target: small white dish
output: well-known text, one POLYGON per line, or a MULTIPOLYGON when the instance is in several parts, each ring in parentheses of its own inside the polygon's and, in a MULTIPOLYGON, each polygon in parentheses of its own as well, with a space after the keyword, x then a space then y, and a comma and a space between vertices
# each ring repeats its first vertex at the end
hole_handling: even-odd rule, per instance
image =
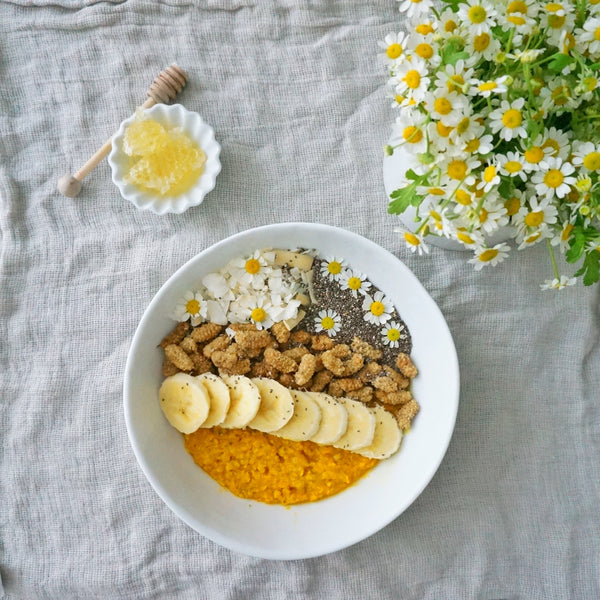
POLYGON ((454 427, 459 402, 459 367, 452 336, 438 307, 411 271, 393 255, 374 243, 354 233, 326 225, 303 223, 285 223, 256 228, 237 234, 201 252, 175 272, 160 289, 145 311, 132 341, 125 369, 124 388, 124 411, 129 438, 140 466, 157 493, 176 515, 202 535, 232 550, 261 558, 284 560, 314 557, 345 548, 373 534, 388 524, 410 506, 431 480, 445 455, 454 427), (185 449, 182 437, 165 419, 158 402, 158 391, 162 381, 163 352, 157 345, 176 323, 169 316, 178 300, 186 291, 196 288, 205 275, 222 267, 233 258, 267 247, 295 249, 299 247, 316 249, 320 255, 344 258, 354 268, 363 273, 391 299, 411 332, 413 347, 411 355, 420 372, 413 382, 413 392, 421 407, 412 429, 404 438, 399 452, 381 463, 355 484, 341 493, 320 501, 286 507, 241 499, 223 488, 196 465, 185 449))
POLYGON ((168 105, 158 104, 142 112, 168 128, 181 128, 185 134, 206 153, 206 162, 204 170, 193 187, 177 196, 160 197, 147 192, 125 180, 129 162, 129 158, 123 150, 123 136, 126 129, 135 119, 135 114, 123 121, 112 140, 112 146, 108 159, 112 172, 112 180, 118 188, 123 198, 131 202, 140 210, 149 210, 159 215, 170 213, 180 214, 189 208, 200 204, 206 195, 214 188, 217 176, 221 169, 219 158, 221 148, 215 138, 213 129, 195 112, 189 111, 179 104, 168 105))

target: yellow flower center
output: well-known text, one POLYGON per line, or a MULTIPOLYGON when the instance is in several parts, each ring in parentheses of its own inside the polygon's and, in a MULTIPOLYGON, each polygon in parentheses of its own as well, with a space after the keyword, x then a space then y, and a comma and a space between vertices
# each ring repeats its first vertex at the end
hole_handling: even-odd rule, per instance
POLYGON ((476 52, 484 52, 489 46, 491 41, 490 34, 484 32, 474 37, 473 46, 476 52))
POLYGON ((464 243, 469 245, 475 243, 475 240, 470 236, 466 233, 458 230, 457 234, 457 238, 464 243))
POLYGON ((507 14, 518 13, 527 14, 527 4, 522 0, 516 0, 509 3, 506 10, 507 14))
POLYGON ((349 278, 347 284, 350 289, 354 290, 358 290, 362 287, 362 282, 360 278, 354 276, 349 278))
POLYGON ((186 312, 187 312, 191 315, 195 315, 199 313, 200 309, 200 305, 199 301, 195 299, 188 300, 185 306, 186 308, 186 312))
POLYGON ((468 17, 471 22, 475 24, 479 24, 486 20, 487 14, 485 8, 479 5, 475 5, 470 8, 468 12, 468 17))
POLYGON ((520 203, 518 198, 514 197, 508 199, 504 204, 508 216, 513 216, 519 211, 520 207, 520 203))
POLYGON ((423 138, 423 132, 415 126, 409 126, 404 129, 403 134, 403 139, 409 143, 419 143, 423 138))
POLYGON ((448 137, 451 132, 453 128, 451 127, 445 126, 441 121, 437 121, 439 122, 436 122, 436 129, 438 133, 441 137, 448 137))
POLYGON ((566 20, 566 16, 553 15, 549 15, 548 20, 548 24, 551 28, 556 29, 561 29, 564 25, 566 20))
POLYGON ((543 211, 537 211, 528 214, 524 219, 524 223, 529 227, 537 227, 542 224, 544 219, 544 215, 543 211))
POLYGON ((538 146, 534 146, 529 149, 525 151, 524 155, 527 162, 534 164, 538 164, 544 157, 544 152, 542 148, 538 146))
POLYGON ((401 46, 397 43, 394 43, 389 45, 386 51, 386 55, 391 59, 393 60, 397 59, 401 55, 403 51, 401 46))
POLYGON ((519 172, 522 170, 522 166, 520 162, 516 161, 507 161, 505 165, 505 168, 508 173, 514 174, 519 172))
POLYGON ((485 82, 478 85, 478 90, 482 92, 489 91, 493 91, 497 86, 496 82, 494 81, 487 81, 489 82, 485 82))
POLYGON ((435 111, 442 115, 448 115, 452 110, 452 105, 449 100, 443 97, 441 97, 436 99, 434 103, 434 107, 435 111))
POLYGON ((456 22, 450 19, 445 23, 445 24, 444 28, 445 32, 450 33, 454 31, 458 26, 456 22))
POLYGON ((247 260, 245 264, 245 269, 248 273, 252 275, 257 274, 260 270, 261 267, 259 261, 256 259, 252 258, 248 260, 247 260))
POLYGON ((482 262, 488 262, 494 259, 498 254, 498 250, 496 249, 487 249, 481 253, 478 257, 478 259, 482 262))
POLYGON ((370 308, 370 312, 375 316, 380 316, 385 312, 385 308, 384 304, 378 301, 375 301, 371 303, 370 308))
POLYGON ((529 244, 533 243, 534 242, 538 239, 539 239, 542 234, 542 232, 540 231, 538 231, 533 234, 527 237, 524 241, 529 244))
POLYGON ((467 143, 465 147, 465 151, 469 153, 473 153, 479 149, 481 141, 478 138, 474 138, 467 143))
POLYGON ((427 43, 419 43, 415 48, 415 53, 422 58, 426 59, 430 59, 434 54, 433 49, 431 45, 427 43))
POLYGON ((335 325, 334 319, 328 316, 325 316, 321 321, 321 325, 323 329, 327 330, 331 330, 335 325))
POLYGON ((542 147, 543 149, 547 148, 551 148, 553 151, 553 156, 557 156, 560 150, 560 147, 557 141, 553 139, 547 139, 544 143, 542 147))
POLYGON ((400 331, 395 328, 391 328, 387 330, 386 335, 387 339, 390 341, 394 342, 399 340, 400 336, 400 331))
POLYGON ((594 38, 596 41, 600 41, 600 27, 597 27, 594 33, 594 38))
POLYGON ((585 168, 591 171, 600 170, 600 152, 591 152, 585 156, 584 161, 583 159, 583 164, 585 168))
POLYGON ((251 311, 251 315, 250 316, 252 320, 256 322, 260 322, 264 321, 266 317, 266 313, 265 310, 260 307, 256 307, 251 311))
POLYGON ((551 96, 556 106, 564 106, 568 101, 571 95, 569 89, 565 86, 559 86, 552 91, 551 96))
POLYGON ((418 88, 421 82, 421 77, 420 73, 416 70, 410 70, 405 74, 404 80, 409 88, 414 89, 418 88))
POLYGON ((486 222, 488 218, 489 214, 489 212, 484 208, 482 208, 479 214, 479 222, 482 224, 486 222))
POLYGON ((439 196, 443 196, 445 195, 445 191, 441 188, 432 187, 434 188, 428 188, 428 193, 432 195, 439 196))
POLYGON ((426 35, 430 33, 433 33, 434 30, 430 23, 424 23, 422 24, 418 24, 415 29, 416 32, 422 35, 426 35))
POLYGON ((520 25, 524 25, 526 21, 523 17, 517 14, 509 14, 511 15, 507 15, 507 21, 514 25, 518 26, 520 25))
POLYGON ((568 223, 564 228, 561 235, 561 240, 563 241, 567 241, 574 227, 571 223, 568 223))
POLYGON ((405 232, 407 233, 404 233, 404 237, 407 243, 413 246, 419 246, 421 242, 419 238, 413 234, 409 232, 405 232))
POLYGON ((456 130, 460 136, 461 135, 464 134, 468 129, 469 126, 471 122, 469 117, 464 117, 458 124, 456 127, 456 130))
POLYGON ((337 275, 341 272, 342 268, 341 264, 337 261, 332 261, 328 263, 327 268, 328 272, 333 275, 337 275))
POLYGON ((487 183, 489 183, 493 181, 493 180, 496 176, 497 170, 496 172, 496 168, 494 165, 490 165, 485 168, 485 169, 483 173, 483 180, 487 183))
POLYGON ((458 92, 462 91, 462 87, 464 86, 465 82, 461 74, 456 74, 449 77, 447 81, 447 88, 449 92, 457 91, 458 92))
POLYGON ((470 194, 465 191, 461 189, 458 189, 455 194, 455 198, 458 203, 464 206, 468 206, 472 203, 472 198, 470 194))
POLYGON ((558 188, 562 184, 564 180, 564 176, 559 169, 551 169, 544 175, 544 183, 550 188, 558 188))
POLYGON ((447 173, 450 178, 457 180, 461 180, 467 175, 468 165, 464 161, 460 160, 454 160, 449 163, 447 170, 447 173))
POLYGON ((583 79, 583 84, 588 91, 593 91, 598 85, 598 81, 596 77, 591 76, 583 79))
POLYGON ((520 126, 522 122, 522 116, 519 110, 515 109, 508 109, 502 117, 502 123, 506 128, 513 129, 520 126))

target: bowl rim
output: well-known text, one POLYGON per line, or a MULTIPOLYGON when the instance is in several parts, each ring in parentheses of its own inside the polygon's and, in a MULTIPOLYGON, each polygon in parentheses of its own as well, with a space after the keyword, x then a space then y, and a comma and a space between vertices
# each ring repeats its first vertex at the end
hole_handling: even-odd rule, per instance
POLYGON ((125 367, 123 389, 125 422, 130 443, 137 461, 148 481, 162 500, 180 519, 197 532, 224 547, 242 554, 270 560, 294 560, 312 558, 328 554, 351 546, 380 531, 410 507, 432 480, 446 455, 455 427, 459 404, 460 388, 460 376, 458 358, 451 333, 440 309, 417 278, 404 263, 390 252, 370 240, 348 230, 328 225, 302 222, 290 222, 261 226, 245 230, 223 239, 200 252, 181 265, 161 286, 145 309, 131 342, 125 367), (448 402, 451 406, 451 417, 447 422, 444 439, 438 440, 436 459, 432 462, 420 485, 416 486, 407 498, 366 533, 362 531, 341 541, 333 540, 323 544, 315 551, 283 551, 265 547, 257 543, 253 544, 242 542, 202 522, 194 515, 174 502, 169 491, 154 475, 152 468, 139 448, 131 412, 132 369, 139 340, 146 325, 151 319, 154 309, 161 303, 163 295, 185 270, 189 269, 194 263, 199 262, 208 254, 218 252, 234 240, 241 240, 281 230, 303 228, 307 227, 325 235, 340 234, 361 244, 389 255, 412 281, 431 301, 430 309, 438 312, 437 316, 445 326, 444 334, 450 353, 447 358, 455 380, 446 387, 448 402))
POLYGON ((221 170, 220 154, 222 149, 215 137, 214 129, 205 121, 199 113, 192 111, 177 103, 171 104, 158 103, 146 109, 139 108, 131 115, 121 122, 117 131, 111 139, 111 146, 107 159, 111 169, 111 179, 118 189, 122 197, 130 202, 140 210, 147 210, 159 215, 170 214, 180 214, 192 207, 197 206, 203 202, 206 195, 212 191, 216 184, 216 179, 221 170), (194 186, 176 196, 159 197, 144 191, 125 181, 123 175, 123 165, 121 144, 125 130, 137 117, 138 111, 148 116, 156 116, 159 122, 166 117, 176 115, 181 121, 180 126, 184 131, 206 154, 206 161, 204 169, 194 186), (194 136, 189 130, 192 124, 196 127, 198 135, 194 136), (206 144, 200 144, 198 137, 205 138, 206 144))

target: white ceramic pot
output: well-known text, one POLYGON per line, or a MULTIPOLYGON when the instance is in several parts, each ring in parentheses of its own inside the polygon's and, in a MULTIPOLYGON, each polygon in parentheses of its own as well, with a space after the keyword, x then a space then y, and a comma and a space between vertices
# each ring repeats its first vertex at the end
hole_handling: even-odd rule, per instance
MULTIPOLYGON (((404 175, 408 169, 417 165, 416 158, 400 146, 392 156, 385 156, 383 164, 383 176, 384 186, 388 200, 391 193, 402 186, 405 181, 404 175)), ((469 249, 457 242, 441 236, 429 235, 426 239, 426 243, 446 249, 464 251, 469 249)), ((491 235, 486 237, 487 242, 490 247, 513 238, 513 229, 509 227, 503 227, 491 235)), ((417 227, 415 222, 416 208, 410 205, 402 214, 397 215, 403 226, 414 233, 417 227)), ((389 140, 391 146, 398 140, 389 140)))

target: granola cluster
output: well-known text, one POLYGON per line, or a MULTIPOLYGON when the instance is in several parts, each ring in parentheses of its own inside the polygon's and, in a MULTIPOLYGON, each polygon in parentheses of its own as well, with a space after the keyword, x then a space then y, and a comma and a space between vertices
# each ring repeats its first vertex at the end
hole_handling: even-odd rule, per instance
POLYGON ((408 354, 401 352, 396 356, 395 367, 381 363, 382 351, 355 336, 350 344, 338 343, 325 334, 312 334, 302 329, 290 331, 283 322, 276 323, 268 330, 258 330, 252 323, 233 323, 226 328, 215 323, 207 323, 194 327, 187 322, 181 322, 159 343, 164 351, 163 375, 167 377, 179 372, 185 372, 195 376, 209 371, 221 375, 240 375, 275 379, 288 388, 318 392, 325 392, 334 397, 347 397, 372 405, 379 404, 394 415, 403 431, 407 431, 420 407, 410 391, 411 381, 418 373, 408 354))

